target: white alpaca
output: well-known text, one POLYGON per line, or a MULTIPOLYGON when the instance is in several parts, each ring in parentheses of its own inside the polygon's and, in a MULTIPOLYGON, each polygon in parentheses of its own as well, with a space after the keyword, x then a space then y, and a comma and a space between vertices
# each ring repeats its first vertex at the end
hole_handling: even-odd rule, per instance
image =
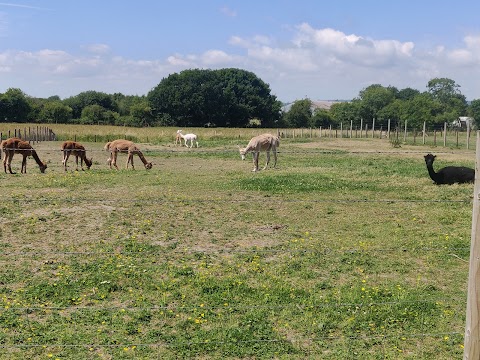
POLYGON ((267 160, 265 165, 264 170, 268 167, 270 160, 270 151, 273 151, 274 159, 274 167, 276 167, 277 159, 277 147, 279 147, 279 138, 270 134, 263 134, 252 138, 248 144, 247 147, 239 149, 242 160, 245 160, 245 155, 249 152, 253 152, 253 157, 254 167, 253 172, 259 171, 258 164, 259 158, 259 154, 262 150, 266 152, 267 160))
POLYGON ((183 136, 182 130, 177 130, 177 135, 178 135, 184 140, 186 148, 187 146, 188 148, 188 141, 190 141, 190 148, 192 148, 195 141, 197 149, 198 147, 197 135, 191 133, 184 135, 183 136))

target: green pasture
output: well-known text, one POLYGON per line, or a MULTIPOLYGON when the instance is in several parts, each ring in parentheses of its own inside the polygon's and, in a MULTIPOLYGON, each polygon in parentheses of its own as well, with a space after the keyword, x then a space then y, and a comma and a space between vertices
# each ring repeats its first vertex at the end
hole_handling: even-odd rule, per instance
MULTIPOLYGON (((0 206, 0 359, 450 359, 462 357, 470 240, 473 185, 434 186, 428 176, 422 156, 431 151, 438 156, 434 168, 455 164, 474 166, 474 150, 406 145, 395 147, 386 139, 291 138, 280 141, 278 168, 252 173, 252 160, 241 162, 236 145, 246 145, 249 137, 262 131, 251 129, 204 129, 198 150, 173 146, 174 129, 128 129, 131 133, 82 126, 73 134, 84 140, 87 134, 106 137, 83 142, 94 162, 90 171, 75 171, 72 157, 65 173, 61 163, 60 141, 34 144, 40 158, 49 164, 45 174, 41 174, 33 159, 28 159, 27 174, 0 174, 2 192, 0 206), (136 138, 147 159, 156 165, 147 172, 137 157, 134 170, 109 170, 102 145, 109 133, 136 138)), ((21 158, 14 156, 12 168, 19 171, 21 158)), ((72 133, 53 127, 60 136, 73 137, 72 133)), ((119 155, 118 165, 124 167, 125 155, 119 155)))

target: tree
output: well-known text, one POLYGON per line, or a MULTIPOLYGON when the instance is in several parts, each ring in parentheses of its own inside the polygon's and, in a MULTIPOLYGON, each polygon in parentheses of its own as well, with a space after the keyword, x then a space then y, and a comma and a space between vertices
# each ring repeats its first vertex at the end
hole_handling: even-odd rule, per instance
POLYGON ((334 122, 333 116, 332 116, 328 110, 317 108, 316 110, 315 108, 313 115, 311 119, 311 123, 312 127, 316 127, 317 128, 322 127, 326 127, 333 124, 334 122))
POLYGON ((305 128, 310 126, 312 118, 312 103, 310 99, 305 99, 301 100, 298 100, 294 102, 290 109, 285 115, 285 122, 288 126, 292 127, 301 128, 305 128))
POLYGON ((31 110, 31 107, 28 100, 26 96, 20 89, 16 88, 9 88, 5 93, 0 95, 0 122, 29 122, 29 114, 31 110))
POLYGON ((420 94, 420 91, 416 89, 410 88, 405 88, 397 92, 394 98, 401 100, 409 100, 413 99, 416 95, 420 94))
POLYGON ((405 102, 402 108, 402 113, 401 117, 403 121, 408 121, 409 126, 420 128, 422 127, 424 122, 428 125, 432 125, 435 123, 434 119, 441 111, 441 104, 437 101, 428 93, 424 92, 416 96, 412 99, 405 102))
POLYGON ((476 125, 477 125, 477 129, 480 128, 480 99, 474 99, 476 100, 472 100, 469 107, 469 113, 468 111, 469 116, 473 117, 476 125))
POLYGON ((459 89, 460 85, 456 84, 455 81, 447 78, 434 78, 427 83, 428 91, 432 96, 436 100, 442 105, 443 112, 451 114, 449 117, 456 116, 461 116, 466 114, 467 108, 467 102, 465 96, 461 94, 459 89))
POLYGON ((101 92, 93 91, 86 91, 72 97, 70 97, 64 100, 63 103, 71 108, 73 112, 72 115, 74 119, 78 119, 82 116, 82 112, 84 108, 90 105, 99 105, 105 109, 117 112, 117 107, 111 95, 106 94, 101 92))
POLYGON ((61 101, 56 100, 54 101, 49 101, 45 103, 39 115, 39 121, 43 122, 64 123, 68 123, 72 118, 72 114, 73 112, 71 108, 63 104, 61 101))
POLYGON ((369 121, 373 119, 378 117, 378 112, 389 104, 394 101, 395 97, 394 92, 391 88, 386 88, 378 84, 374 84, 362 90, 359 94, 359 98, 361 101, 360 113, 362 118, 369 121))
POLYGON ((89 105, 83 108, 81 115, 81 122, 85 124, 94 124, 103 123, 107 109, 99 105, 95 104, 91 105, 89 105))
POLYGON ((244 70, 236 69, 206 70, 195 69, 173 74, 162 80, 147 96, 153 115, 157 121, 162 122, 173 120, 177 126, 203 126, 207 124, 214 124, 218 126, 247 126, 251 118, 259 118, 262 122, 262 127, 272 123, 279 118, 280 104, 270 92, 269 86, 252 73, 244 70))
POLYGON ((141 102, 135 104, 131 106, 130 111, 131 116, 139 126, 146 126, 151 125, 152 119, 152 113, 148 101, 144 100, 145 101, 141 102))
POLYGON ((351 122, 354 124, 360 124, 360 108, 361 104, 359 100, 355 100, 351 102, 342 102, 333 104, 330 109, 330 113, 332 116, 335 122, 339 123, 343 123, 345 122, 349 124, 351 122))

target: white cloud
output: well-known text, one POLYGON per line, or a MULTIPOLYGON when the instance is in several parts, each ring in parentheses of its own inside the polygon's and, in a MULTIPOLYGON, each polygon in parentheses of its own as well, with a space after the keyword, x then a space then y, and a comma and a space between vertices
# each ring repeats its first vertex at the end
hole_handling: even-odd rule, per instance
POLYGON ((83 47, 89 52, 95 54, 106 54, 110 52, 110 48, 108 45, 104 44, 90 44, 83 47))
POLYGON ((227 6, 225 6, 220 9, 221 13, 225 15, 226 16, 231 17, 235 17, 237 16, 237 12, 236 11, 232 9, 227 6))

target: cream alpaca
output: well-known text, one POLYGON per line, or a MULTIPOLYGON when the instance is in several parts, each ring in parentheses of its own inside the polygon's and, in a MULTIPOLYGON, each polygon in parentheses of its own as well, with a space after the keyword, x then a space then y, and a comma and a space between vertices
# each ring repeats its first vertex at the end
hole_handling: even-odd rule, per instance
POLYGON ((270 134, 264 134, 253 137, 245 148, 241 148, 239 149, 242 160, 245 160, 245 155, 249 152, 253 152, 253 160, 254 166, 253 173, 259 170, 258 164, 259 158, 259 154, 262 150, 266 152, 267 160, 265 165, 264 170, 268 167, 270 160, 270 151, 272 151, 274 156, 274 167, 276 166, 277 160, 277 147, 279 147, 279 138, 270 134))

